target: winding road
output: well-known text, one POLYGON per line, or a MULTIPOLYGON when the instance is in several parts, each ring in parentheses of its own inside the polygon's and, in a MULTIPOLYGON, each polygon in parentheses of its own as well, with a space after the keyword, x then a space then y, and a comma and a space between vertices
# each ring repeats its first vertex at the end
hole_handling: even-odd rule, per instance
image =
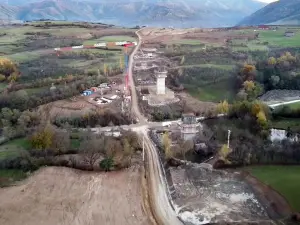
POLYGON ((148 126, 153 124, 148 122, 146 118, 142 114, 139 109, 138 103, 138 99, 135 85, 132 72, 133 70, 133 58, 136 53, 140 47, 142 42, 142 39, 138 30, 136 33, 139 39, 138 45, 135 48, 130 56, 129 61, 129 65, 128 69, 131 92, 132 113, 135 115, 138 120, 138 125, 134 127, 140 138, 144 140, 146 152, 146 169, 148 185, 150 196, 150 203, 156 222, 160 225, 182 225, 182 222, 178 218, 174 210, 168 197, 167 191, 168 191, 163 172, 160 163, 158 154, 156 148, 151 140, 148 135, 148 126))

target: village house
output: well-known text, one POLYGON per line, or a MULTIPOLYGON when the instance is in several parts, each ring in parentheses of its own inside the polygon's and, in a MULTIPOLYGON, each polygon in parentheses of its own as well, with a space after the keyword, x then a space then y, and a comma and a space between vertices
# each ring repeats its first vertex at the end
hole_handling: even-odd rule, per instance
POLYGON ((292 37, 296 34, 292 31, 286 31, 284 35, 286 37, 292 37))

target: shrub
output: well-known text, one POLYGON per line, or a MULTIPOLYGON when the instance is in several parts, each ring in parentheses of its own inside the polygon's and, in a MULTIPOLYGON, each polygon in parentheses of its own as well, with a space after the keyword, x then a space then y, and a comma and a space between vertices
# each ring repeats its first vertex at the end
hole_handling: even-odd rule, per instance
POLYGON ((105 170, 106 172, 111 171, 111 170, 114 166, 114 162, 113 158, 109 157, 108 157, 104 159, 99 163, 99 167, 105 170))

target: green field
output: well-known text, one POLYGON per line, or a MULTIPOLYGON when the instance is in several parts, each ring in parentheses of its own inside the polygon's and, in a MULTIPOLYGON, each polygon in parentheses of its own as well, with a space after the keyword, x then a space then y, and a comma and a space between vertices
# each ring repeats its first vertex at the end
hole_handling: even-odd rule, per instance
POLYGON ((14 182, 19 181, 27 177, 26 173, 21 170, 13 169, 0 169, 0 187, 4 187, 9 185, 13 183, 14 182))
POLYGON ((201 101, 218 102, 219 102, 223 100, 228 100, 230 103, 234 98, 234 94, 231 90, 230 86, 229 81, 225 80, 225 81, 218 82, 214 84, 212 84, 206 85, 202 87, 186 86, 187 89, 190 94, 201 101))
POLYGON ((43 86, 45 87, 36 88, 22 89, 26 91, 29 96, 32 95, 34 95, 45 91, 50 89, 50 85, 49 87, 43 86))
POLYGON ((249 169, 250 173, 266 184, 269 185, 285 197, 289 203, 292 208, 297 211, 300 211, 300 199, 299 195, 300 185, 300 166, 258 166, 256 167, 250 167, 249 169))
POLYGON ((79 149, 81 141, 78 139, 71 139, 71 148, 74 149, 79 149))
POLYGON ((286 47, 299 47, 300 45, 300 41, 299 43, 300 37, 300 31, 296 32, 294 37, 284 37, 285 29, 280 29, 276 31, 259 31, 260 34, 259 39, 264 42, 269 42, 269 45, 273 46, 286 47))
POLYGON ((272 123, 272 127, 278 129, 285 129, 285 130, 289 128, 293 131, 295 131, 299 132, 300 130, 300 118, 280 118, 282 119, 273 120, 272 123))
POLYGON ((106 36, 96 39, 87 40, 83 43, 86 44, 95 44, 101 42, 110 42, 127 41, 136 41, 136 39, 132 37, 128 36, 117 35, 113 35, 111 36, 106 36))
POLYGON ((293 110, 297 110, 300 109, 300 102, 296 102, 294 103, 289 104, 285 105, 287 106, 291 109, 293 110))
POLYGON ((245 52, 254 51, 267 51, 270 49, 267 46, 263 45, 253 44, 247 43, 247 46, 243 47, 244 46, 233 46, 230 48, 234 51, 247 51, 245 52))
POLYGON ((25 138, 22 138, 18 139, 12 140, 1 145, 0 146, 0 159, 17 157, 18 156, 23 152, 29 149, 30 147, 30 143, 25 138))
POLYGON ((258 30, 254 31, 254 29, 249 29, 234 31, 233 32, 237 34, 250 34, 259 33, 259 41, 263 43, 264 42, 268 42, 267 46, 282 47, 300 47, 300 41, 299 43, 300 37, 300 31, 299 27, 295 27, 292 29, 295 33, 295 36, 291 37, 285 37, 284 35, 287 30, 292 27, 279 27, 279 29, 274 31, 272 30, 258 30))
POLYGON ((233 70, 235 66, 233 65, 226 65, 210 64, 198 64, 194 65, 183 65, 175 68, 190 68, 194 67, 207 68, 214 68, 218 69, 229 70, 229 71, 233 70))
POLYGON ((21 63, 22 63, 34 60, 39 58, 41 54, 41 52, 33 51, 32 52, 24 51, 24 52, 9 54, 11 55, 6 55, 6 57, 16 62, 21 63))

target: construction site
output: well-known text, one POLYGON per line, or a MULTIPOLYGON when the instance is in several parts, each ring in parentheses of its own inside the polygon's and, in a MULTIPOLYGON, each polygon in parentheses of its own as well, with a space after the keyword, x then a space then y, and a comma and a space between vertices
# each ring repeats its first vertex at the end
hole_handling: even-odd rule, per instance
MULTIPOLYGON (((1 189, 0 195, 3 202, 0 207, 0 223, 12 225, 25 223, 30 224, 92 224, 102 223, 110 225, 128 224, 145 225, 151 224, 194 225, 214 223, 222 223, 245 224, 255 222, 259 224, 271 224, 272 202, 263 200, 237 170, 214 170, 210 161, 220 146, 212 146, 212 133, 210 128, 199 121, 205 119, 200 112, 197 116, 194 112, 214 110, 215 104, 210 102, 202 103, 184 91, 178 92, 167 87, 166 81, 171 74, 171 69, 178 64, 164 55, 159 43, 167 43, 172 36, 172 41, 177 41, 184 37, 188 37, 196 39, 200 36, 215 36, 210 32, 206 34, 199 30, 191 29, 183 30, 146 28, 135 33, 139 38, 138 42, 121 37, 121 41, 107 41, 94 39, 95 43, 84 43, 72 46, 38 50, 34 53, 45 54, 52 54, 51 57, 63 64, 67 61, 72 66, 82 63, 83 67, 95 66, 94 71, 87 71, 78 82, 72 76, 69 83, 62 79, 55 80, 49 90, 49 85, 44 85, 52 95, 59 88, 62 94, 72 88, 76 89, 72 96, 58 98, 39 105, 37 111, 43 120, 50 116, 51 121, 58 117, 70 118, 75 115, 84 118, 91 112, 101 112, 100 117, 107 121, 106 125, 90 124, 75 129, 114 135, 114 131, 125 129, 137 132, 136 140, 141 144, 136 153, 136 159, 132 166, 108 173, 100 172, 85 172, 65 168, 51 167, 42 168, 14 187, 1 189), (136 121, 128 120, 126 124, 111 124, 103 109, 113 109, 115 114, 128 115, 136 121), (169 136, 169 140, 175 166, 170 168, 162 146, 166 132, 169 136), (147 119, 150 109, 155 112, 164 107, 168 108, 171 116, 167 117, 165 113, 159 113, 154 123, 147 119), (86 49, 93 50, 91 55, 67 55, 66 52, 75 51, 85 51, 86 49), (198 158, 197 164, 189 158, 188 151, 198 158), (120 54, 106 53, 111 48, 120 54), (185 153, 186 143, 191 144, 185 153), (146 104, 149 107, 144 110, 142 104, 146 104), (180 105, 176 110, 171 107, 180 105), (117 61, 118 68, 113 67, 117 61), (103 66, 102 72, 99 65, 103 66)), ((123 153, 126 145, 125 141, 118 150, 123 153)), ((224 43, 224 35, 218 38, 219 43, 224 43)), ((27 91, 33 89, 38 89, 34 86, 27 86, 27 91)), ((117 145, 111 145, 112 152, 116 149, 117 145)), ((37 73, 41 73, 42 63, 37 73)), ((37 91, 45 92, 44 88, 37 91)), ((52 64, 52 70, 57 72, 52 64)), ((32 76, 29 81, 36 79, 32 76)), ((57 126, 57 129, 65 128, 57 126)))
POLYGON ((155 48, 141 48, 134 57, 134 72, 135 80, 138 85, 137 87, 139 91, 143 101, 147 101, 150 106, 161 106, 170 104, 175 103, 181 101, 175 96, 175 92, 166 87, 166 79, 168 75, 168 67, 170 66, 170 62, 167 58, 162 56, 160 52, 155 48))
MULTIPOLYGON (((188 154, 187 150, 175 148, 181 141, 192 141, 194 146, 192 152, 198 155, 200 161, 195 160, 200 163, 194 163, 184 160, 178 160, 175 166, 170 166, 166 163, 163 164, 166 172, 165 174, 168 185, 170 197, 172 199, 175 210, 184 223, 190 225, 216 223, 220 224, 230 222, 240 224, 256 223, 263 224, 272 224, 271 218, 278 216, 264 196, 258 194, 246 181, 241 173, 236 171, 229 171, 213 169, 213 157, 216 153, 215 149, 219 146, 211 146, 211 140, 212 134, 209 128, 200 122, 194 114, 190 113, 182 116, 181 120, 175 123, 171 123, 167 126, 161 127, 156 127, 151 130, 151 138, 161 150, 161 160, 165 163, 164 142, 164 136, 167 132, 171 145, 171 149, 173 156, 182 158, 182 154, 188 154)), ((186 148, 182 145, 181 148, 186 148)))
POLYGON ((261 224, 265 224, 269 217, 264 205, 262 205, 249 185, 239 177, 238 173, 213 170, 211 165, 207 164, 188 164, 176 168, 170 167, 169 171, 171 176, 170 182, 172 189, 172 196, 180 217, 188 224, 201 224, 212 223, 233 222, 243 224, 254 222, 258 222, 261 224))

